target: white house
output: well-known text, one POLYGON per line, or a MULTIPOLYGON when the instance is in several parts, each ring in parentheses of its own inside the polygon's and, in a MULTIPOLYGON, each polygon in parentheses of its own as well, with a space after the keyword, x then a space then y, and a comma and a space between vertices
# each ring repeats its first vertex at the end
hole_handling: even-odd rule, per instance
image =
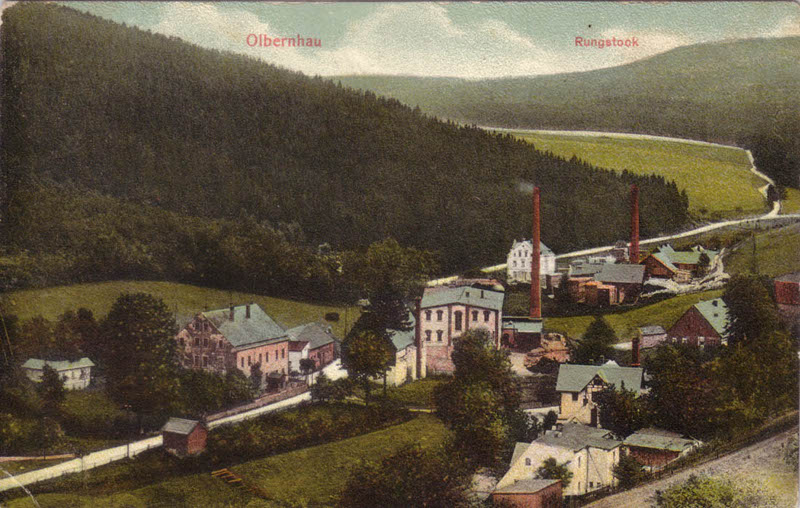
POLYGON ((613 468, 620 461, 622 441, 615 439, 610 431, 574 423, 559 424, 554 428, 530 443, 517 443, 514 452, 509 470, 497 484, 496 489, 502 489, 519 481, 535 478, 539 467, 549 458, 554 458, 558 464, 565 464, 573 476, 569 485, 564 491, 565 496, 581 495, 614 484, 613 468))
MULTIPOLYGON (((530 282, 531 278, 532 248, 532 243, 530 240, 514 241, 507 257, 507 278, 508 282, 530 282)), ((554 252, 542 243, 540 243, 540 274, 543 276, 548 275, 552 275, 556 273, 556 260, 554 252)))
POLYGON ((54 369, 64 382, 65 389, 83 389, 89 386, 91 379, 91 368, 96 365, 88 358, 84 357, 79 360, 74 362, 68 361, 49 361, 38 359, 29 359, 21 366, 28 378, 35 382, 41 382, 42 380, 44 366, 46 365, 54 369))

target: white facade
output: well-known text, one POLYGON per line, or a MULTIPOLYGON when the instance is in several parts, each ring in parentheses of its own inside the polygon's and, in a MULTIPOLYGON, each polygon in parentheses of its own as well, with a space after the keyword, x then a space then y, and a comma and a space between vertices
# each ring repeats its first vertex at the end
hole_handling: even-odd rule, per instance
POLYGON ((527 445, 521 443, 523 451, 515 454, 510 468, 497 485, 497 489, 513 484, 517 481, 537 477, 537 471, 548 458, 554 458, 558 464, 565 464, 573 476, 569 486, 562 492, 566 496, 582 495, 616 483, 613 473, 613 468, 619 462, 622 442, 611 438, 610 432, 576 424, 567 424, 558 429, 547 431, 545 435, 527 445))
POLYGON ((395 364, 390 367, 386 374, 386 378, 388 386, 398 386, 403 384, 408 381, 414 381, 417 377, 416 369, 417 353, 417 348, 413 346, 409 346, 395 353, 395 364))
POLYGON ((64 388, 70 390, 87 388, 91 381, 91 368, 95 366, 93 362, 87 358, 83 358, 75 362, 65 361, 48 361, 37 359, 30 359, 25 362, 22 367, 28 378, 35 382, 41 382, 42 380, 44 366, 47 365, 55 370, 64 383, 64 388))
POLYGON ((289 353, 289 372, 301 372, 300 367, 300 359, 308 359, 309 347, 309 343, 305 342, 301 350, 296 351, 292 349, 292 347, 290 344, 289 353))
MULTIPOLYGON (((530 240, 518 241, 515 240, 509 253, 507 259, 507 278, 508 282, 530 282, 531 278, 532 248, 532 243, 530 240)), ((554 252, 542 243, 540 243, 540 275, 552 275, 556 273, 556 258, 554 252)))

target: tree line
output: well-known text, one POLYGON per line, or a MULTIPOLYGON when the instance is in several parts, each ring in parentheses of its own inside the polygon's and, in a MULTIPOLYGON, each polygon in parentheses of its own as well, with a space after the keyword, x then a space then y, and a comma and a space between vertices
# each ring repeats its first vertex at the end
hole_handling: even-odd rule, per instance
MULTIPOLYGON (((523 190, 532 182, 542 187, 543 240, 557 252, 611 242, 628 235, 627 187, 634 182, 641 188, 642 234, 647 236, 677 229, 687 222, 687 200, 673 184, 655 176, 618 175, 578 161, 555 158, 507 135, 497 135, 429 117, 396 101, 268 65, 251 58, 200 48, 172 38, 123 26, 61 6, 24 4, 3 11, 3 165, 8 173, 7 233, 14 249, 37 244, 20 219, 32 202, 23 198, 34 176, 125 200, 129 205, 150 206, 206 220, 234 220, 246 215, 291 233, 290 243, 306 247, 328 242, 336 250, 360 249, 391 236, 403 245, 440 253, 441 269, 448 272, 494 263, 504 257, 511 241, 530 232, 530 196, 523 190)), ((130 242, 124 234, 94 241, 130 242)), ((143 232, 144 224, 132 223, 127 230, 143 232)), ((61 226, 50 219, 53 233, 61 226)), ((105 232, 86 231, 86 237, 105 232)))

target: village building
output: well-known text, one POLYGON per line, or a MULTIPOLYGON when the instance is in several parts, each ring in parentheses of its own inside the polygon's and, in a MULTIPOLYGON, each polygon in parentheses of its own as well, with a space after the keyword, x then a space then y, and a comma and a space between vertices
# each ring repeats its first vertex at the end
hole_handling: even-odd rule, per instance
POLYGON ((656 347, 667 340, 667 333, 662 326, 655 325, 650 325, 646 326, 640 327, 638 331, 640 340, 639 344, 642 349, 652 348, 656 347))
MULTIPOLYGON (((519 282, 526 283, 531 283, 532 243, 530 240, 514 241, 507 257, 507 281, 511 283, 519 282)), ((540 242, 540 276, 552 275, 556 274, 556 257, 552 250, 540 242)))
POLYGON ((560 397, 560 408, 558 420, 564 422, 574 422, 598 427, 602 426, 595 398, 597 393, 602 391, 613 385, 617 389, 625 389, 640 394, 642 390, 643 369, 639 367, 620 367, 615 361, 609 361, 600 366, 564 364, 559 367, 556 389, 560 397))
POLYGON ((549 479, 528 478, 528 479, 517 480, 499 489, 495 489, 491 494, 493 505, 514 508, 561 508, 563 501, 562 484, 561 480, 549 479))
POLYGON ((729 313, 726 305, 722 298, 699 302, 687 310, 668 331, 668 341, 674 344, 685 344, 701 348, 708 346, 714 347, 727 344, 726 328, 729 322, 729 313))
POLYGON ((300 359, 310 359, 314 361, 316 371, 336 360, 336 343, 338 339, 333 335, 331 326, 317 322, 313 322, 290 329, 286 331, 290 341, 289 346, 289 359, 288 368, 289 372, 300 372, 300 359))
POLYGON ((88 387, 91 381, 91 369, 96 365, 88 358, 84 357, 76 361, 54 361, 30 358, 22 365, 22 369, 29 379, 35 382, 41 382, 44 368, 46 365, 55 370, 64 383, 64 388, 70 390, 84 389, 88 387))
MULTIPOLYGON (((416 341, 416 333, 417 323, 413 313, 409 311, 408 318, 411 328, 408 330, 390 330, 391 335, 390 339, 393 352, 393 357, 386 375, 386 381, 389 386, 398 386, 406 382, 417 379, 418 358, 417 357, 418 351, 416 341)), ((421 369, 424 373, 425 367, 424 357, 419 359, 422 362, 421 369)))
POLYGON ((163 442, 163 446, 166 451, 180 457, 192 456, 201 453, 205 450, 207 441, 208 429, 204 423, 198 421, 179 418, 171 417, 162 428, 163 442))
POLYGON ((424 351, 425 369, 418 369, 419 375, 423 376, 428 373, 453 373, 454 367, 451 358, 455 339, 467 331, 473 329, 485 329, 490 333, 499 349, 504 294, 500 288, 490 290, 474 286, 451 285, 426 288, 420 304, 419 334, 420 350, 424 351))
POLYGON ((270 388, 278 388, 284 384, 289 371, 289 337, 286 331, 269 316, 256 304, 248 304, 198 313, 176 336, 180 364, 185 368, 201 369, 222 374, 237 369, 249 377, 255 366, 259 364, 262 375, 266 376, 270 388))
POLYGON ((800 306, 800 272, 795 272, 778 277, 774 279, 774 286, 775 300, 778 305, 789 305, 800 306))
POLYGON ((535 479, 538 469, 546 459, 553 457, 560 465, 564 463, 573 475, 569 486, 562 491, 565 496, 579 496, 609 486, 615 485, 616 481, 613 475, 613 468, 620 461, 622 441, 615 439, 610 431, 575 423, 558 424, 554 428, 530 443, 516 443, 509 470, 497 484, 495 491, 501 493, 519 482, 535 479))
POLYGON ((656 428, 645 428, 630 435, 622 441, 627 454, 634 458, 649 471, 655 471, 661 469, 672 461, 697 449, 702 443, 697 440, 683 438, 680 434, 656 428))
POLYGON ((655 251, 646 256, 640 263, 645 266, 647 277, 671 279, 679 283, 686 283, 691 281, 693 277, 699 275, 714 262, 719 252, 705 249, 701 246, 696 246, 689 250, 683 251, 677 251, 669 244, 661 246, 655 251))
POLYGON ((645 269, 642 265, 628 264, 589 263, 575 266, 567 282, 567 291, 572 301, 576 303, 585 303, 592 306, 608 306, 634 302, 638 298, 641 292, 645 276, 645 269))
POLYGON ((507 348, 526 352, 541 346, 543 333, 543 323, 541 319, 532 319, 526 316, 505 316, 502 321, 502 332, 501 345, 507 348))

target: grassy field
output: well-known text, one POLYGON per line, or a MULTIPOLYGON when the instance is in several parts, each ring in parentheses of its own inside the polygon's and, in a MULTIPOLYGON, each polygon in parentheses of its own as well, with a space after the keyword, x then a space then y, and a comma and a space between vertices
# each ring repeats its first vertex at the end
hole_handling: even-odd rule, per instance
POLYGON ((742 149, 697 145, 675 141, 617 138, 612 135, 599 137, 564 134, 550 134, 519 131, 511 134, 534 144, 537 149, 550 152, 568 159, 574 156, 599 167, 619 171, 626 170, 638 174, 657 174, 675 182, 679 189, 685 189, 689 197, 690 212, 701 218, 715 218, 753 214, 765 211, 766 205, 763 197, 758 190, 765 182, 749 171, 750 163, 746 154, 742 149))
MULTIPOLYGON (((722 294, 723 290, 716 290, 677 296, 654 304, 604 316, 609 325, 613 327, 617 336, 621 342, 630 340, 636 332, 639 327, 647 325, 659 325, 667 329, 672 326, 685 311, 697 302, 718 297, 722 294)), ((580 338, 594 319, 594 315, 586 315, 582 316, 544 318, 545 330, 561 333, 573 338, 580 338)))
MULTIPOLYGON (((793 272, 800 271, 800 224, 795 224, 784 227, 760 232, 755 235, 756 254, 755 259, 758 273, 772 277, 793 272)), ((753 238, 744 241, 740 244, 726 256, 725 261, 726 271, 732 274, 750 272, 753 268, 753 238)))
POLYGON ((782 203, 782 207, 781 214, 800 213, 800 190, 792 188, 786 188, 786 197, 782 203))
MULTIPOLYGON (((144 487, 111 489, 114 495, 52 493, 35 495, 41 507, 88 506, 172 507, 201 506, 333 506, 353 467, 366 460, 375 460, 416 443, 425 446, 435 446, 445 439, 448 432, 442 423, 433 416, 423 414, 406 423, 354 438, 304 449, 244 463, 230 468, 246 482, 259 487, 272 496, 272 500, 261 500, 243 490, 232 487, 206 473, 173 478, 144 487)), ((7 505, 15 508, 33 506, 28 499, 18 498, 7 505)), ((131 463, 113 467, 132 467, 131 463)))
POLYGON ((203 310, 227 307, 230 303, 239 304, 254 302, 258 304, 273 318, 286 327, 291 327, 317 320, 322 320, 326 312, 339 312, 340 320, 331 324, 336 335, 342 338, 346 323, 349 327, 358 316, 359 309, 353 306, 349 309, 345 317, 345 307, 313 304, 240 292, 220 290, 170 282, 152 281, 114 281, 16 291, 0 296, 0 303, 3 312, 17 315, 22 321, 38 315, 53 321, 66 310, 85 307, 93 311, 96 318, 105 316, 116 299, 122 292, 147 292, 163 300, 168 307, 179 315, 192 315, 203 310))

